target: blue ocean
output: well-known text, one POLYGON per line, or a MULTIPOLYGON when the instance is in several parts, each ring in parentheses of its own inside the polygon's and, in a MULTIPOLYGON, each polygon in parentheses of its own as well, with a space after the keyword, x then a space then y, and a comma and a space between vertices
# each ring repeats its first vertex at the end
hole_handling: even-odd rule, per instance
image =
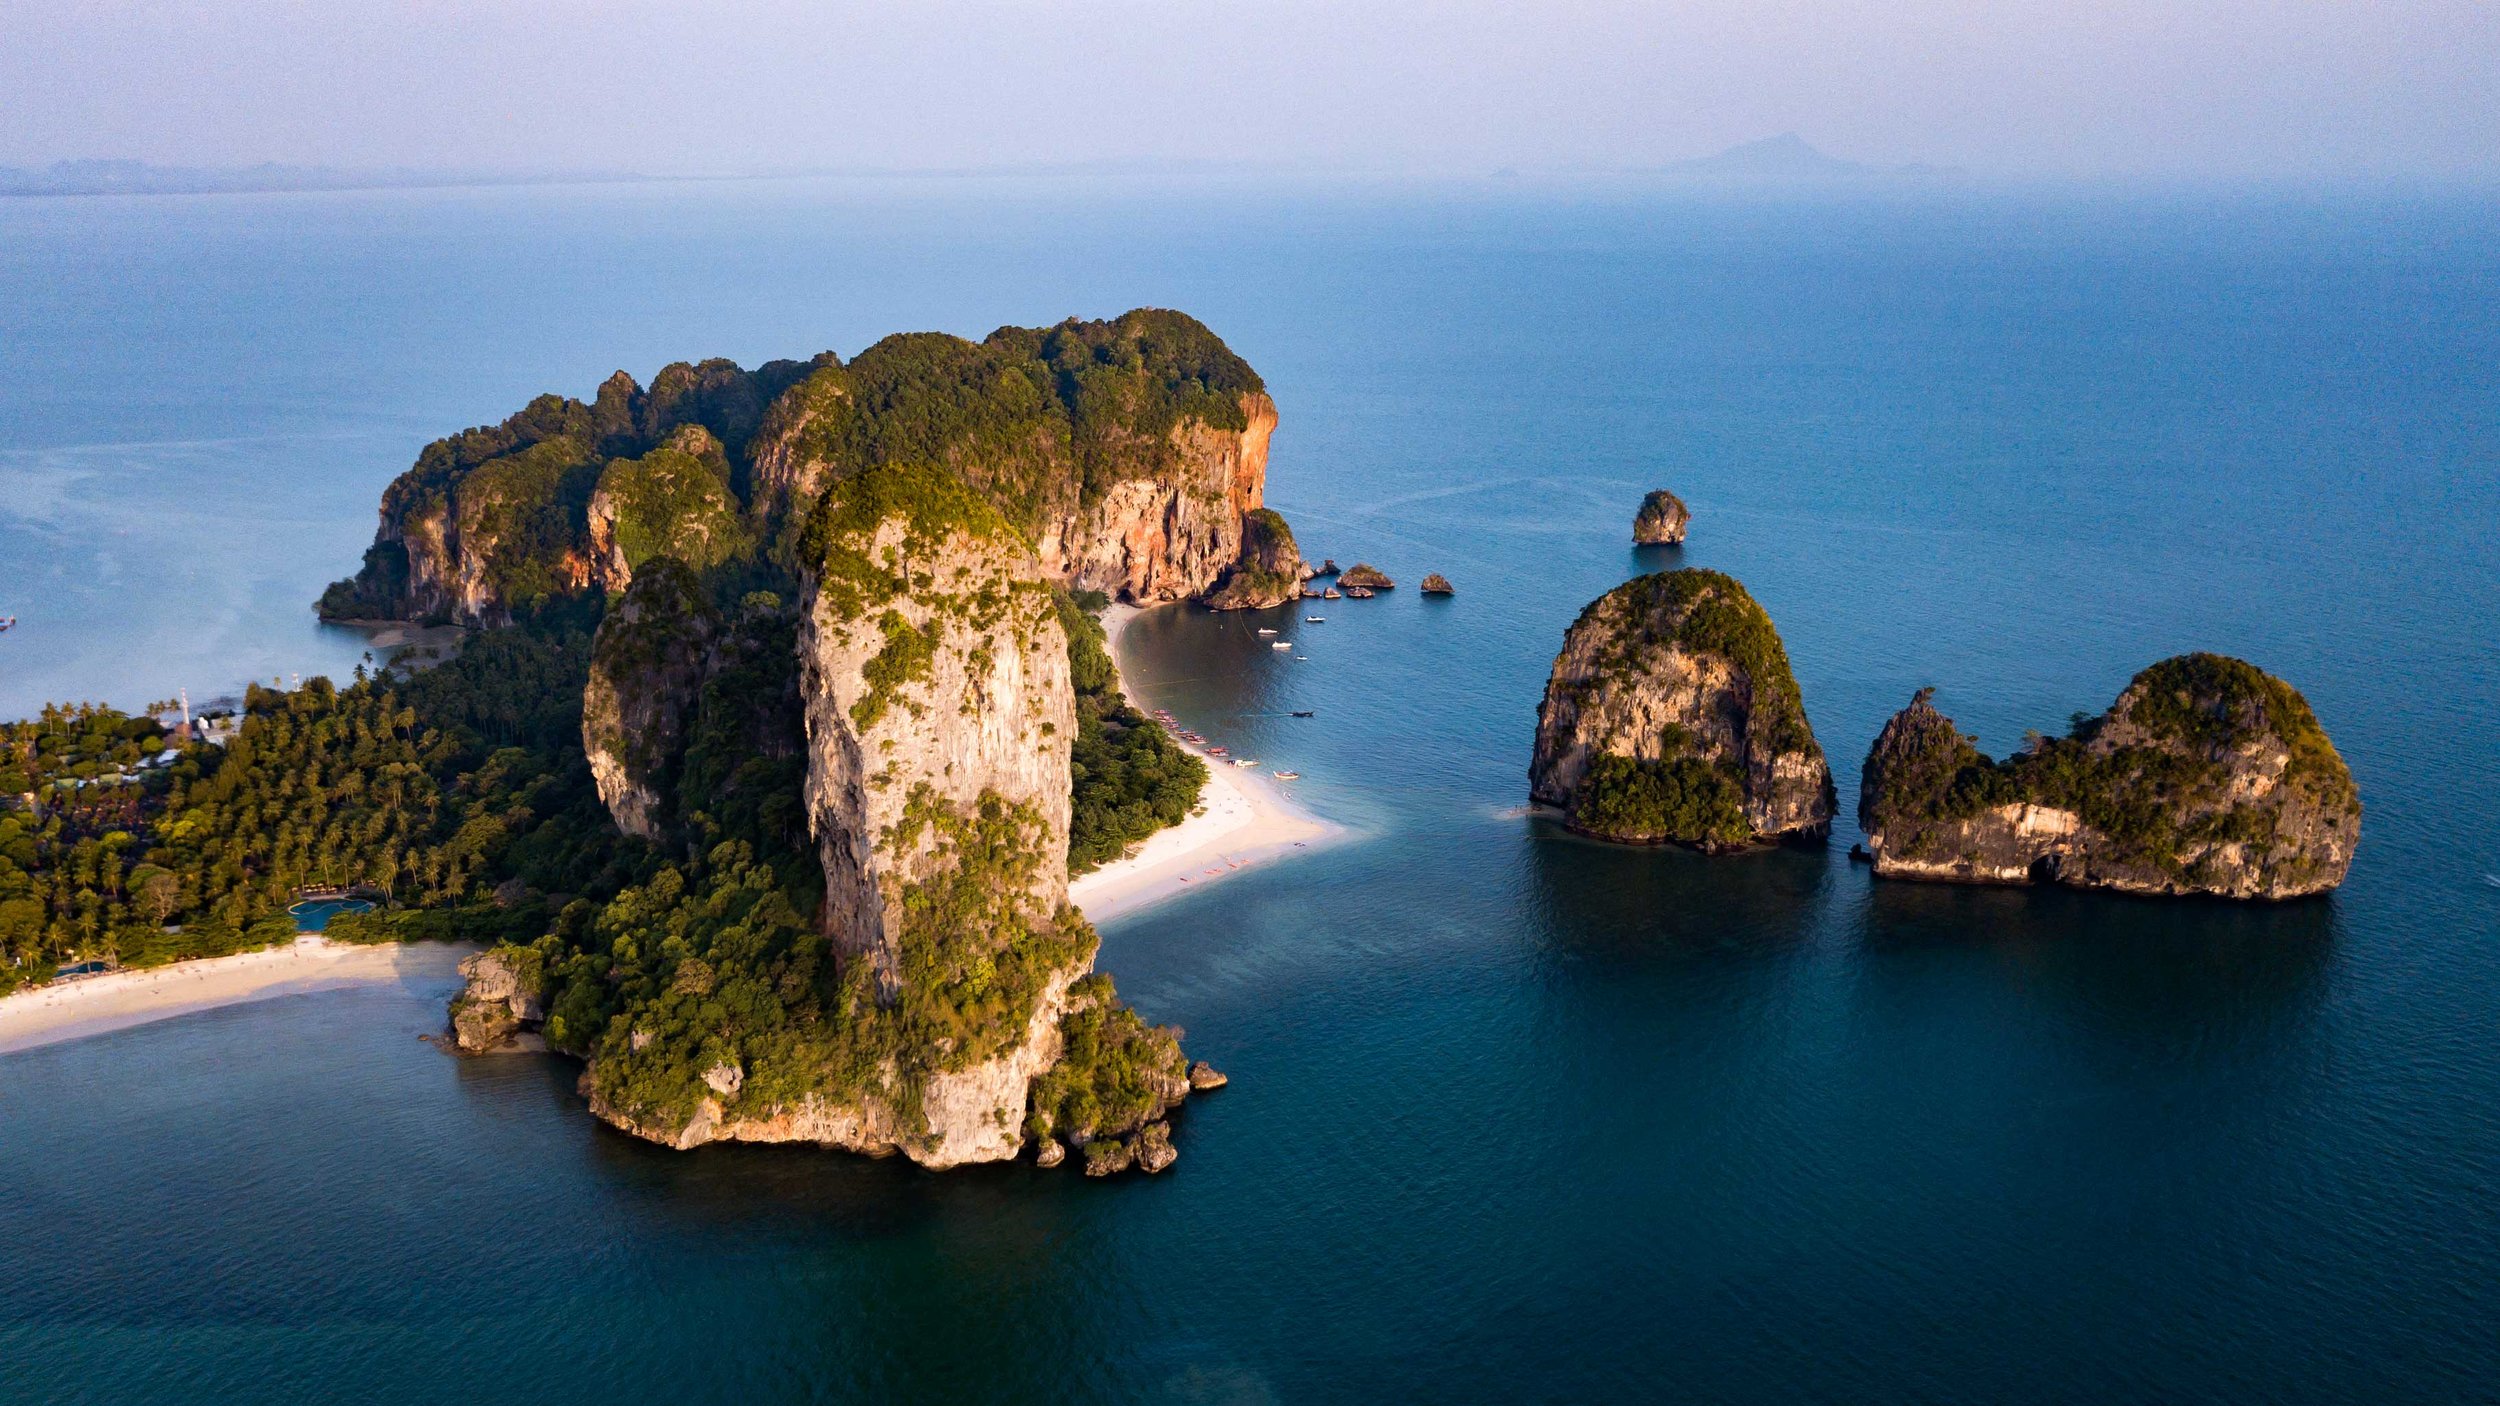
POLYGON ((271 999, 0 1058, 0 1402, 1603 1401, 2105 1402, 2487 1401, 2500 1348, 2500 646, 2500 203, 2486 194, 1873 188, 1836 194, 1514 184, 1309 187, 959 179, 0 201, 0 617, 0 714, 86 697, 129 705, 353 668, 368 641, 313 622, 311 598, 358 562, 381 488, 432 437, 676 359, 850 354, 892 330, 986 331, 1158 304, 1196 313, 1261 371, 1281 410, 1268 490, 1311 554, 1380 565, 1402 588, 1304 620, 1155 611, 1130 632, 1131 676, 1153 704, 1276 768, 1353 837, 1110 924, 1101 958, 1128 998, 1233 1077, 1180 1114, 1172 1173, 1102 1182, 1014 1165, 939 1174, 798 1148, 657 1149, 586 1117, 561 1060, 441 1056, 439 979, 271 999), (1858 766, 1879 726, 1919 688, 1995 752, 2106 706, 2139 667, 2198 648, 2243 656, 2300 687, 2350 763, 2368 809, 2351 881, 2329 899, 2272 906, 1876 883, 1848 859, 1858 766), (1736 575, 1778 623, 1843 800, 1829 846, 1723 857, 1595 845, 1523 813, 1536 703, 1562 632, 1587 600, 1633 575, 1680 564, 1736 575), (1693 505, 1683 548, 1633 549, 1631 512, 1658 486, 1693 505))

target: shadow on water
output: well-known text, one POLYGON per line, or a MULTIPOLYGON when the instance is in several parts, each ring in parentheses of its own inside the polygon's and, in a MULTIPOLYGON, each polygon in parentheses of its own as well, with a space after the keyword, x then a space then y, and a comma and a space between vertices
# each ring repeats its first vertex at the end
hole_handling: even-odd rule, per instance
POLYGON ((1627 554, 1627 577, 1634 577, 1679 569, 1686 565, 1684 544, 1635 544, 1627 554))
POLYGON ((1798 845, 1730 855, 1708 855, 1680 848, 1613 844, 1572 833, 1555 820, 1535 815, 1524 821, 1523 843, 1533 916, 1547 944, 1573 956, 1638 959, 1681 953, 1720 952, 1770 956, 1794 950, 1805 934, 1796 914, 1818 904, 1832 881, 1833 865, 1828 851, 1798 845))
MULTIPOLYGON (((1542 977, 1544 1021, 1573 1068, 1610 1070, 1609 1099, 1633 1088, 1650 1115, 1697 1138, 1725 1137, 1731 1109, 1712 1089, 1751 1086, 1786 1058, 1783 1032, 1813 958, 1812 926, 1796 922, 1797 913, 1819 907, 1833 871, 1828 856, 1790 848, 1716 857, 1677 849, 1613 845, 1570 834, 1552 821, 1532 818, 1521 835, 1522 907, 1542 977), (1692 1067, 1717 1071, 1710 1079, 1690 1080, 1692 1067)), ((1622 1121, 1595 1104, 1585 1114, 1594 1126, 1622 1121)))
POLYGON ((1982 965, 2063 1022, 2146 1049, 2232 1051, 2298 1036, 2315 1020, 2328 995, 2338 947, 2338 911, 2332 898, 2261 905, 2216 899, 2150 899, 2053 887, 1979 887, 1877 881, 1862 907, 1855 940, 1870 978, 1878 981, 1944 966, 1982 965))

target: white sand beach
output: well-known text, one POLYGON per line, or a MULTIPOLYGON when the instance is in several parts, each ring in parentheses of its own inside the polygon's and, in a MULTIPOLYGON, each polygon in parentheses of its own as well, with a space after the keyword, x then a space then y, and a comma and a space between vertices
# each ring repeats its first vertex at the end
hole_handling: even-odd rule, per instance
MULTIPOLYGON (((1209 759, 1209 779, 1201 793, 1199 808, 1183 823, 1150 836, 1135 852, 1072 881, 1069 898, 1096 924, 1187 893, 1281 857, 1312 850, 1347 837, 1347 829, 1299 807, 1270 779, 1209 759)), ((1130 683, 1131 670, 1120 648, 1125 627, 1141 612, 1138 607, 1114 605, 1102 613, 1110 648, 1131 705, 1150 712, 1130 683)))
POLYGON ((343 944, 308 935, 284 946, 151 968, 120 971, 15 993, 0 999, 0 1054, 71 1040, 215 1007, 279 996, 369 983, 454 978, 458 963, 476 949, 457 944, 343 944))

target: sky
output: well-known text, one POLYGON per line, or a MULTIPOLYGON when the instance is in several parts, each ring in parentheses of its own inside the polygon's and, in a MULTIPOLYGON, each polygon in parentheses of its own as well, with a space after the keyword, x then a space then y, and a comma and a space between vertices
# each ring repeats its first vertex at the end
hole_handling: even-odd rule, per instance
POLYGON ((179 165, 299 164, 482 171, 627 171, 666 175, 1170 162, 1423 174, 1648 167, 1791 130, 1829 153, 1875 163, 1931 162, 2004 177, 2491 178, 2500 174, 2500 0, 1370 0, 506 0, 0 0, 0 165, 104 156, 179 165))

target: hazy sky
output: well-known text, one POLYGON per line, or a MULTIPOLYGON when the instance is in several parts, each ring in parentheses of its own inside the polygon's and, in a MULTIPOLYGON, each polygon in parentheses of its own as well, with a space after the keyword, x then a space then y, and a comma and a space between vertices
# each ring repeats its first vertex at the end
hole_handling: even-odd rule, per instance
POLYGON ((1716 0, 1644 4, 1623 0, 893 0, 864 6, 836 0, 306 0, 0 0, 0 164, 109 155, 167 162, 724 172, 770 168, 959 166, 1173 158, 1440 172, 1661 163, 1791 129, 1832 153, 1878 162, 1930 161, 2001 174, 2500 175, 2500 0, 1716 0))

